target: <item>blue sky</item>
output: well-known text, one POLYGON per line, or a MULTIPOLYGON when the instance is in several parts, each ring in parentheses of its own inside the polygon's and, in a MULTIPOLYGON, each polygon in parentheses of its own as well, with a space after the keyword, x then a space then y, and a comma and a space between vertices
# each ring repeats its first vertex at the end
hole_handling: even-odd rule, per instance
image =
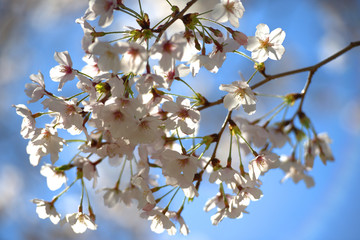
MULTIPOLYGON (((327 132, 333 141, 331 146, 336 160, 325 166, 317 158, 312 173, 316 184, 314 188, 307 189, 302 181, 296 185, 290 180, 280 185, 283 174, 280 170, 271 171, 262 178, 263 184, 261 188, 264 194, 261 200, 251 203, 242 219, 233 220, 225 219, 217 226, 211 226, 210 216, 215 212, 206 213, 202 210, 207 199, 215 195, 218 189, 208 184, 201 188, 200 197, 184 209, 184 217, 190 229, 191 233, 186 239, 209 240, 222 238, 263 239, 359 239, 358 221, 360 196, 359 186, 360 176, 357 172, 360 167, 360 112, 359 79, 360 71, 358 67, 360 52, 360 48, 349 52, 341 58, 322 68, 316 73, 304 104, 304 110, 311 119, 318 132, 327 132)), ((9 105, 24 103, 28 100, 23 90, 25 84, 30 82, 28 76, 40 70, 44 73, 47 86, 55 91, 57 85, 52 83, 47 72, 57 64, 53 58, 54 51, 69 51, 75 66, 83 67, 81 46, 82 28, 74 21, 86 9, 80 9, 78 13, 73 12, 39 29, 30 24, 25 24, 23 35, 23 45, 17 50, 13 50, 13 55, 22 54, 27 51, 26 57, 27 63, 23 70, 14 73, 14 82, 3 85, 7 93, 5 101, 7 105, 1 112, 7 118, 1 121, 0 129, 3 134, 0 147, 2 152, 0 170, 0 179, 11 167, 21 179, 17 187, 21 189, 13 199, 9 212, 0 213, 0 239, 20 239, 35 226, 44 231, 50 227, 53 231, 62 231, 60 226, 53 227, 49 221, 37 219, 35 208, 29 199, 51 197, 51 192, 46 187, 45 178, 39 175, 40 167, 30 167, 25 150, 27 142, 19 135, 21 119, 9 105)), ((244 0, 246 11, 240 22, 240 30, 250 36, 254 35, 257 24, 262 23, 268 24, 271 30, 280 27, 287 33, 284 44, 287 51, 280 62, 267 61, 267 73, 277 73, 308 66, 316 63, 344 47, 351 41, 360 40, 358 28, 350 34, 345 27, 349 20, 317 1, 296 1, 296 8, 293 1, 281 1, 255 1, 251 4, 244 0)), ((216 75, 202 71, 193 88, 201 89, 212 80, 214 84, 206 89, 204 95, 211 100, 215 100, 224 94, 217 90, 220 83, 229 83, 239 79, 238 71, 249 77, 252 73, 252 65, 238 56, 229 56, 223 69, 216 75)), ((157 235, 150 232, 149 223, 133 224, 132 230, 126 229, 127 224, 104 215, 99 214, 97 221, 99 228, 97 232, 88 232, 83 236, 77 236, 73 239, 95 239, 102 234, 106 240, 122 235, 122 239, 141 239, 142 233, 153 239, 169 239, 166 234, 157 235)), ((258 90, 271 94, 301 91, 306 79, 306 74, 300 74, 273 81, 268 88, 262 88, 258 90)), ((259 100, 259 111, 269 108, 266 97, 259 100)), ((214 108, 221 122, 226 115, 225 108, 214 108)), ((75 202, 71 198, 60 206, 65 209, 75 202)), ((41 110, 40 104, 32 104, 30 109, 41 110)), ((203 118, 214 115, 212 111, 204 112, 203 118)), ((352 1, 354 9, 359 9, 359 3, 352 1)), ((177 234, 174 239, 186 238, 177 234)), ((259 75, 252 82, 262 80, 259 75)), ((77 196, 75 188, 73 196, 77 196)))

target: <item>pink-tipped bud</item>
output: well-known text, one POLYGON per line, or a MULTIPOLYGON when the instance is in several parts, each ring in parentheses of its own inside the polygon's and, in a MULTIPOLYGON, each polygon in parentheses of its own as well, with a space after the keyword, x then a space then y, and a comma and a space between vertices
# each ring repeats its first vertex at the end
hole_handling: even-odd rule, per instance
POLYGON ((247 45, 248 38, 244 33, 237 31, 233 31, 232 34, 233 39, 239 43, 241 45, 247 45))

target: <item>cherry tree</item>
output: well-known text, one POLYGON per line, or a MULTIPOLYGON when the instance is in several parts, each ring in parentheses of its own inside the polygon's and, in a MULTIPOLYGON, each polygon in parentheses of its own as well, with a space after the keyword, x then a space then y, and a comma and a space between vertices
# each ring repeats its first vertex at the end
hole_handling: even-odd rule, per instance
POLYGON ((201 187, 206 182, 218 191, 203 207, 206 212, 216 209, 210 217, 212 224, 217 225, 225 218, 242 218, 251 202, 259 200, 263 195, 261 188, 261 177, 273 169, 281 169, 284 173, 283 181, 290 178, 296 183, 304 181, 308 189, 316 184, 310 173, 317 158, 324 164, 335 159, 330 149, 331 139, 326 133, 317 133, 316 125, 306 113, 303 105, 315 73, 318 69, 355 47, 359 46, 360 42, 353 42, 335 54, 312 66, 271 75, 266 72, 266 62, 271 61, 280 61, 285 53, 284 42, 287 34, 280 27, 272 30, 265 24, 260 22, 252 33, 242 33, 239 22, 245 13, 245 5, 239 0, 222 0, 213 8, 206 12, 191 12, 190 9, 198 0, 189 0, 183 10, 167 0, 171 13, 158 22, 152 22, 139 0, 139 9, 133 9, 121 0, 90 0, 84 15, 76 20, 84 32, 81 42, 86 65, 82 67, 75 66, 68 51, 55 52, 54 58, 57 63, 50 71, 49 76, 52 81, 59 83, 57 92, 52 92, 46 88, 46 77, 40 72, 31 75, 25 91, 30 99, 27 103, 40 103, 45 111, 34 113, 22 104, 14 105, 16 111, 23 119, 21 130, 22 137, 29 140, 27 148, 31 166, 42 165, 40 172, 47 180, 48 187, 51 191, 64 188, 50 200, 32 199, 40 219, 49 218, 52 223, 69 224, 75 233, 84 233, 87 229, 96 230, 96 206, 92 205, 85 179, 92 182, 92 187, 103 195, 104 205, 110 208, 118 204, 137 205, 141 217, 149 220, 151 230, 157 233, 167 232, 171 236, 178 231, 186 236, 190 231, 182 215, 201 194, 201 187), (218 84, 224 96, 212 102, 192 86, 199 72, 204 69, 216 74, 226 62, 229 53, 253 62, 254 71, 251 76, 240 76, 230 84, 218 84), (281 103, 263 116, 256 116, 256 105, 266 93, 258 92, 257 88, 279 78, 308 71, 308 78, 302 90, 279 96, 281 103), (203 135, 199 135, 199 127, 212 119, 201 119, 202 111, 221 104, 227 111, 221 127, 203 135), (56 204, 76 183, 81 186, 78 211, 73 213, 57 213, 56 204), (107 164, 120 173, 111 186, 98 186, 98 179, 102 177, 97 170, 102 164, 107 164), (107 31, 117 14, 125 14, 136 20, 137 26, 126 26, 125 30, 107 31), (227 159, 219 159, 218 151, 225 132, 229 132, 230 140, 227 159), (66 148, 71 148, 75 142, 80 144, 76 147, 78 152, 73 158, 60 160, 59 154, 66 148), (186 96, 171 89, 175 81, 192 91, 192 96, 186 96), (71 84, 77 87, 78 93, 72 96, 60 96, 62 89, 71 84), (183 27, 174 33, 168 30, 177 21, 182 22, 183 27), (43 126, 38 126, 37 119, 47 115, 51 120, 43 126), (253 84, 254 75, 261 75, 264 79, 253 84), (238 160, 234 161, 232 154, 237 150, 238 160), (90 24, 97 20, 100 30, 90 24), (125 179, 124 169, 129 171, 129 178, 125 179), (50 155, 50 164, 42 158, 50 155), (126 187, 121 187, 119 182, 126 182, 126 187), (177 206, 175 198, 180 199, 181 204, 177 206))

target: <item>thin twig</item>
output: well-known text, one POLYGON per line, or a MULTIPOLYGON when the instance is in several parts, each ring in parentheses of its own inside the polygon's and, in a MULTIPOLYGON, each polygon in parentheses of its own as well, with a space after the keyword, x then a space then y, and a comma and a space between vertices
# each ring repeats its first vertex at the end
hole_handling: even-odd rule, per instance
MULTIPOLYGON (((360 41, 355 41, 357 42, 352 42, 346 47, 338 52, 318 63, 314 65, 307 67, 289 71, 273 75, 268 75, 262 72, 259 73, 262 73, 264 77, 265 75, 265 79, 251 86, 252 91, 253 90, 257 88, 274 79, 275 79, 295 74, 303 72, 308 72, 306 71, 312 72, 311 77, 311 79, 313 75, 318 69, 319 68, 335 59, 353 48, 360 46, 360 41)), ((216 101, 212 102, 210 102, 198 108, 197 110, 201 111, 201 110, 217 105, 221 104, 223 101, 224 97, 222 97, 222 98, 216 101)), ((308 85, 305 90, 305 92, 307 91, 308 85)), ((301 100, 303 103, 303 98, 301 100)))
POLYGON ((217 151, 221 138, 222 135, 227 125, 227 124, 231 119, 232 111, 229 111, 219 132, 217 135, 215 148, 214 149, 212 155, 210 159, 203 168, 198 174, 197 178, 197 182, 195 186, 196 189, 198 190, 200 186, 200 184, 202 180, 202 176, 205 171, 205 170, 212 160, 215 159, 217 151))
POLYGON ((224 97, 222 97, 222 98, 214 102, 209 102, 206 104, 196 109, 199 111, 200 111, 207 108, 217 105, 221 104, 223 101, 224 97))
POLYGON ((171 21, 167 22, 166 24, 162 26, 157 37, 157 40, 155 41, 159 41, 161 37, 167 28, 171 26, 175 21, 181 18, 182 18, 185 13, 197 0, 190 0, 192 1, 188 2, 184 9, 178 13, 178 14, 173 17, 171 21))
POLYGON ((216 157, 217 150, 220 142, 221 137, 227 125, 227 124, 231 118, 232 111, 229 111, 227 116, 218 134, 217 135, 216 144, 214 150, 210 159, 204 167, 202 173, 201 171, 201 175, 204 170, 205 170, 211 161, 212 160, 216 157))
POLYGON ((346 47, 338 52, 318 63, 312 66, 307 67, 294 70, 281 73, 273 75, 266 75, 266 78, 258 83, 254 84, 251 88, 251 89, 255 89, 274 79, 275 79, 303 72, 310 71, 316 72, 318 68, 330 62, 348 51, 355 47, 360 46, 360 41, 355 41, 357 42, 352 42, 346 47))
POLYGON ((305 95, 307 92, 309 87, 312 80, 313 74, 314 76, 315 71, 310 71, 308 77, 307 81, 304 88, 301 92, 301 99, 298 109, 298 113, 302 111, 303 102, 304 102, 305 95))

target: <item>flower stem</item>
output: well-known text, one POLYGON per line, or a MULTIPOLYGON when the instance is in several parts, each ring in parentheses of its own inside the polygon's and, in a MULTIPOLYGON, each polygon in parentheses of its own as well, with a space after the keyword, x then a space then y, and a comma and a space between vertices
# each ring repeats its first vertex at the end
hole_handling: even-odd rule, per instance
POLYGON ((70 185, 66 187, 63 191, 53 198, 52 202, 50 203, 55 203, 58 199, 60 197, 70 189, 75 183, 79 178, 76 178, 70 185))
POLYGON ((250 60, 255 63, 257 62, 250 57, 243 53, 239 51, 235 50, 234 52, 250 60))

